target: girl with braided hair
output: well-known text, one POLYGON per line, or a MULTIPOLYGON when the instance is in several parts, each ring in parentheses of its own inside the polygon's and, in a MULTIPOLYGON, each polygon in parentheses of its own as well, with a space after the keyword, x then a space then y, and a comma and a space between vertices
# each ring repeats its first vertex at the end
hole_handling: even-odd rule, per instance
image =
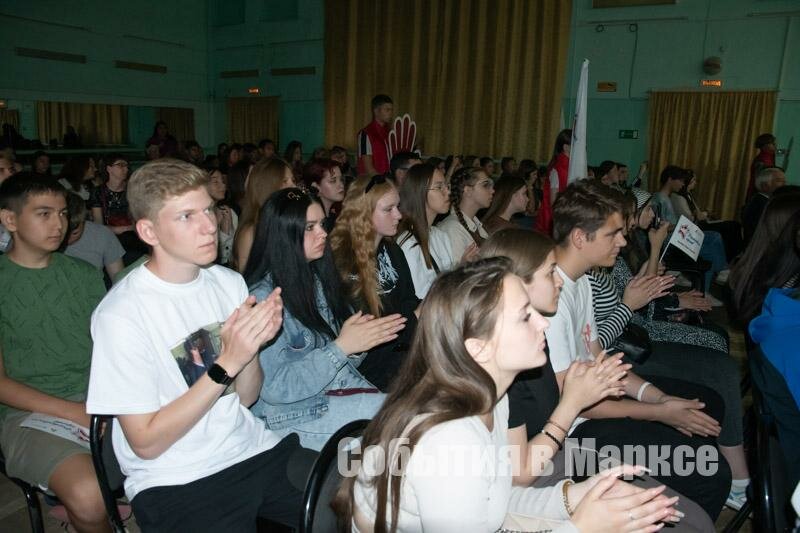
POLYGON ((406 326, 394 340, 372 348, 359 366, 359 370, 368 380, 382 391, 386 391, 404 360, 416 326, 416 309, 419 303, 408 265, 403 252, 393 239, 397 232, 401 216, 398 206, 400 199, 397 189, 384 175, 376 175, 371 178, 365 176, 357 179, 349 188, 336 224, 329 238, 336 266, 348 293, 359 309, 366 315, 378 317, 399 313, 407 319, 406 326))
POLYGON ((439 228, 447 234, 451 244, 452 256, 470 259, 477 253, 477 249, 488 235, 477 216, 478 211, 487 208, 491 205, 494 193, 494 185, 490 176, 481 168, 461 168, 452 176, 450 184, 450 196, 451 214, 439 224, 439 228))

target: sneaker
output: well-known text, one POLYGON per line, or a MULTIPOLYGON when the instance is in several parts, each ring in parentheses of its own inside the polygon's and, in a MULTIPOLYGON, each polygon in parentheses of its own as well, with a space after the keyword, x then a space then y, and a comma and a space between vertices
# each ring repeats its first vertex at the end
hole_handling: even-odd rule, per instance
POLYGON ((728 281, 730 270, 726 269, 719 272, 716 277, 716 282, 722 285, 726 285, 728 281))
POLYGON ((690 288, 692 287, 692 282, 685 277, 681 274, 676 272, 675 277, 675 285, 679 287, 690 288))
POLYGON ((736 511, 740 510, 747 500, 746 490, 738 491, 731 490, 726 501, 725 505, 730 508, 736 511))
POLYGON ((712 307, 723 307, 724 303, 716 298, 712 295, 710 293, 706 293, 705 297, 709 303, 712 307))

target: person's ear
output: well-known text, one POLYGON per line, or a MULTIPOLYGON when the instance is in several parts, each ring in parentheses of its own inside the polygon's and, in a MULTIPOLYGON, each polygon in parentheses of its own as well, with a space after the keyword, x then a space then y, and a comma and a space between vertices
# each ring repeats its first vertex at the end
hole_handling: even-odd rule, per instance
POLYGON ((147 244, 154 247, 159 243, 159 240, 155 228, 155 224, 150 220, 146 218, 142 218, 136 222, 135 227, 140 239, 147 244))
POLYGON ((17 218, 16 214, 13 210, 9 209, 0 209, 0 223, 4 227, 10 232, 13 232, 17 231, 17 218))
POLYGON ((478 363, 485 363, 491 358, 491 350, 488 349, 488 342, 484 340, 475 338, 469 338, 465 340, 465 347, 473 359, 478 363))
POLYGON ((583 249, 583 248, 588 240, 586 232, 579 228, 575 228, 570 232, 569 237, 570 241, 575 248, 579 250, 583 249))

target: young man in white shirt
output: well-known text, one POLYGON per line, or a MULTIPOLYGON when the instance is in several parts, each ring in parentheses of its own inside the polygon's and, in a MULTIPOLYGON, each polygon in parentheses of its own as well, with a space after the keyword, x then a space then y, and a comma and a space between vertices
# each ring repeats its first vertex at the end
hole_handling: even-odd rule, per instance
MULTIPOLYGON (((586 272, 593 268, 613 266, 617 256, 626 241, 623 235, 624 221, 620 206, 619 193, 595 181, 582 181, 570 185, 558 197, 553 207, 553 235, 557 245, 555 251, 558 272, 563 281, 557 312, 550 320, 550 327, 545 331, 552 365, 560 387, 572 360, 592 361, 601 352, 592 304, 592 290, 586 272)), ((596 438, 597 445, 651 445, 668 446, 673 450, 684 443, 694 447, 715 442, 707 436, 716 437, 721 429, 717 419, 704 412, 706 402, 714 406, 723 402, 711 389, 675 380, 660 379, 670 385, 671 391, 689 391, 695 399, 702 392, 704 400, 683 398, 666 393, 653 384, 630 372, 625 378, 627 399, 602 401, 584 412, 572 429, 571 435, 580 438, 596 438), (616 419, 591 424, 583 425, 587 419, 616 419), (676 431, 672 431, 660 424, 673 427, 676 431)), ((690 497, 706 510, 713 520, 722 508, 730 481, 727 464, 723 459, 715 476, 692 475, 688 476, 668 475, 655 477, 672 488, 690 497)), ((721 414, 714 413, 721 420, 721 414)))
POLYGON ((88 413, 117 415, 112 431, 115 453, 126 477, 125 488, 142 531, 254 531, 257 516, 296 526, 310 454, 300 447, 296 434, 281 440, 249 412, 248 407, 256 400, 264 378, 257 357, 260 346, 272 339, 282 324, 280 288, 257 304, 238 273, 212 264, 217 254, 217 226, 206 173, 190 164, 164 158, 144 165, 129 179, 128 199, 139 237, 152 248, 152 257, 121 280, 98 306, 91 320, 94 347, 87 405, 88 413), (183 372, 200 350, 209 364, 207 372, 183 372))

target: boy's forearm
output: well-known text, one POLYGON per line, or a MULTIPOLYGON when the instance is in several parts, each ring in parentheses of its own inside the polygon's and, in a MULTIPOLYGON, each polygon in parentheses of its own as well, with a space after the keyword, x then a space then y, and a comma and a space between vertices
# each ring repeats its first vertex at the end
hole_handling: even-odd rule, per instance
POLYGON ((85 412, 84 403, 66 400, 50 395, 3 375, 0 379, 0 403, 19 410, 39 413, 71 420, 82 425, 88 425, 88 416, 85 412))
POLYGON ((235 383, 235 389, 240 398, 240 403, 246 407, 250 407, 258 400, 263 382, 264 378, 263 372, 259 362, 258 355, 236 376, 235 383))

